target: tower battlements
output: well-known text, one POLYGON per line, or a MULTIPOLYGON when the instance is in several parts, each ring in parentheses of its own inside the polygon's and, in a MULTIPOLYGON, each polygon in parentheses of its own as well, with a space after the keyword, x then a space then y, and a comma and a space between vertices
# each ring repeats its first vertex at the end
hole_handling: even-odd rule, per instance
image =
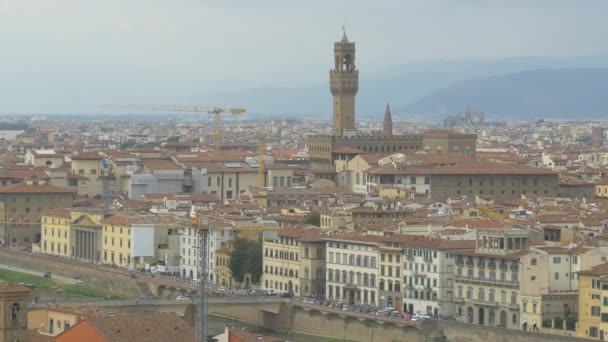
POLYGON ((334 67, 330 72, 330 90, 333 97, 333 136, 343 136, 346 130, 351 130, 355 129, 355 98, 358 91, 358 71, 355 65, 355 43, 349 41, 344 30, 342 38, 339 42, 334 42, 334 67))

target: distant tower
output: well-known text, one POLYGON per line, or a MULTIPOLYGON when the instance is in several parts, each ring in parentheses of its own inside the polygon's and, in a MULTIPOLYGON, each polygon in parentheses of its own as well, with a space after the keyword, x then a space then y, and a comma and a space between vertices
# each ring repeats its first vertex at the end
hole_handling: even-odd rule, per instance
POLYGON ((333 134, 336 136, 342 136, 346 130, 355 128, 355 97, 358 91, 358 71, 355 66, 355 43, 348 41, 344 27, 341 42, 334 42, 334 50, 335 68, 330 71, 330 89, 333 96, 333 134))
POLYGON ((2 316, 0 320, 0 342, 26 341, 27 329, 27 307, 29 295, 31 291, 29 288, 12 283, 2 282, 0 285, 0 315, 2 316))
POLYGON ((384 116, 383 125, 383 134, 386 135, 392 135, 393 133, 393 125, 391 112, 389 103, 387 103, 384 116))

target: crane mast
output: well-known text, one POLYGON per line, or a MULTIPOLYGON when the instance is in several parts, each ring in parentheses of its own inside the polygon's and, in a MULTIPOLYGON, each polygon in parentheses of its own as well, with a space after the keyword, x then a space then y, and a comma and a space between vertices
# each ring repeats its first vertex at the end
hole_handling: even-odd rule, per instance
POLYGON ((197 262, 198 284, 198 292, 195 301, 196 312, 195 323, 196 342, 206 342, 208 335, 208 325, 207 321, 208 307, 208 295, 207 291, 208 279, 208 257, 209 253, 208 249, 209 243, 209 217, 207 217, 197 214, 198 233, 197 236, 198 258, 197 262))
POLYGON ((166 106, 144 105, 102 105, 101 107, 107 108, 139 110, 157 110, 162 111, 185 112, 203 112, 208 114, 213 117, 214 121, 213 140, 214 151, 220 151, 221 147, 221 138, 222 134, 221 129, 221 118, 222 114, 229 114, 238 116, 246 112, 246 110, 242 108, 223 109, 218 107, 181 106, 166 106))

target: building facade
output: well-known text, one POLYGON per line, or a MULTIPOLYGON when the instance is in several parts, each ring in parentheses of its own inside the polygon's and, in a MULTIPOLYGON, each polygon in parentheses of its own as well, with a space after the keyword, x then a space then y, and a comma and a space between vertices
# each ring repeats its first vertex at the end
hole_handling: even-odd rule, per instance
POLYGON ((261 282, 263 289, 276 291, 278 293, 286 293, 297 296, 301 296, 300 275, 300 257, 301 244, 298 239, 306 234, 306 229, 289 228, 279 230, 276 239, 274 236, 264 240, 263 245, 264 256, 263 257, 263 273, 261 282))
POLYGON ((526 230, 510 228, 499 230, 478 230, 476 236, 476 244, 475 249, 454 251, 456 273, 454 279, 454 300, 457 319, 467 323, 492 326, 497 326, 514 329, 520 329, 520 314, 519 299, 521 284, 521 279, 530 279, 541 272, 541 263, 529 262, 527 267, 522 267, 522 258, 529 254, 528 235, 526 230))
POLYGON ((326 295, 329 299, 346 303, 351 305, 358 304, 377 306, 379 302, 378 289, 378 267, 379 249, 383 236, 364 235, 356 233, 326 238, 327 257, 326 262, 327 271, 326 284, 326 295))

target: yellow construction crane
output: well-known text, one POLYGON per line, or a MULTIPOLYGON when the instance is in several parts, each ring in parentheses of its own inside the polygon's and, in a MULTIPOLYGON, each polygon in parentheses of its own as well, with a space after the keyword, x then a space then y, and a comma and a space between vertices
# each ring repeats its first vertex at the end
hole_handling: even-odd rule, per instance
POLYGON ((217 107, 182 106, 167 106, 145 105, 103 105, 104 108, 126 109, 145 110, 154 110, 178 112, 201 112, 208 113, 210 116, 214 116, 214 150, 218 152, 221 148, 221 114, 241 115, 247 111, 242 108, 224 109, 217 107))
POLYGON ((265 163, 264 156, 264 152, 266 144, 265 138, 263 134, 260 134, 258 138, 259 147, 258 164, 258 185, 260 189, 264 187, 265 183, 264 179, 265 163))

